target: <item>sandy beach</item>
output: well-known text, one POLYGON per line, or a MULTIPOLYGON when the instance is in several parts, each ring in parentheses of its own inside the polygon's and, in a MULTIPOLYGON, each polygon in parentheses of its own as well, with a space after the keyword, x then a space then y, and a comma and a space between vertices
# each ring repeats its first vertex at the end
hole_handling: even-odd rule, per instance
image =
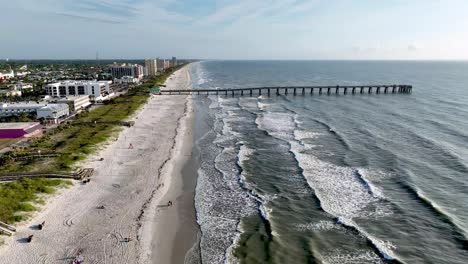
MULTIPOLYGON (((73 257, 80 251, 86 263, 182 263, 186 252, 193 246, 197 235, 193 205, 193 196, 190 202, 190 192, 185 196, 183 172, 184 165, 190 157, 192 149, 193 135, 191 130, 193 122, 193 112, 191 98, 185 95, 175 96, 152 96, 133 118, 136 126, 129 128, 124 128, 117 141, 111 140, 94 155, 89 157, 82 167, 95 168, 95 173, 89 184, 75 183, 72 188, 62 190, 48 199, 46 205, 30 219, 17 225, 17 231, 14 236, 5 239, 5 244, 0 247, 0 263, 70 263, 73 257), (188 232, 183 239, 184 243, 178 243, 176 237, 180 237, 181 226, 189 227, 188 232), (34 226, 46 220, 46 227, 39 231, 34 226), (25 238, 31 234, 35 236, 31 243, 26 243, 25 238), (167 207, 169 200, 173 204, 167 207)), ((191 89, 189 65, 176 72, 166 83, 168 89, 191 89)))

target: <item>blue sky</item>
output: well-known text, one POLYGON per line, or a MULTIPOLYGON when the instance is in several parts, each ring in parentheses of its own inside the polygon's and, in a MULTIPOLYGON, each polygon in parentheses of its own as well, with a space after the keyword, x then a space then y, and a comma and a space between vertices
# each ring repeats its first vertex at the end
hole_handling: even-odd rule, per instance
POLYGON ((236 0, 40 0, 0 0, 0 10, 3 23, 0 45, 0 58, 65 59, 71 58, 92 59, 98 50, 101 58, 126 58, 169 57, 216 59, 427 59, 468 60, 468 0, 236 0))

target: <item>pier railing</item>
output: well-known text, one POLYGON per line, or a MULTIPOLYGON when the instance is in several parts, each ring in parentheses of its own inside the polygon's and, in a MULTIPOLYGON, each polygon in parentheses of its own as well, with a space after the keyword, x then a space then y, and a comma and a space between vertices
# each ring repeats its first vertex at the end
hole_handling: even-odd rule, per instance
POLYGON ((284 86, 278 87, 266 87, 244 88, 220 89, 195 89, 191 90, 187 89, 183 90, 161 90, 153 94, 164 95, 179 95, 186 94, 209 95, 256 95, 291 95, 320 94, 372 94, 389 93, 408 94, 412 92, 412 85, 406 85, 349 85, 341 86, 340 84, 335 86, 292 86, 288 87, 284 86))

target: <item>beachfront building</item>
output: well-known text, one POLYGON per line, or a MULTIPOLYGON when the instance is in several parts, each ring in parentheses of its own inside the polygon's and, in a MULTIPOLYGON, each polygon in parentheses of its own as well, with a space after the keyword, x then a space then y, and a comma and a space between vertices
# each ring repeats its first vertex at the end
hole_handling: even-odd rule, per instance
POLYGON ((137 78, 130 76, 124 76, 119 79, 114 79, 114 83, 117 84, 138 84, 140 80, 137 78))
POLYGON ((166 60, 162 59, 157 58, 156 61, 157 68, 157 72, 164 72, 165 66, 165 61, 166 60))
POLYGON ((145 61, 146 75, 150 76, 154 76, 157 75, 157 61, 154 59, 145 59, 145 61))
POLYGON ((74 112, 80 112, 84 110, 91 105, 91 102, 89 96, 67 96, 69 97, 61 98, 59 99, 54 101, 55 103, 66 104, 69 106, 69 111, 73 113, 74 112))
POLYGON ((4 103, 0 105, 0 116, 18 116, 24 113, 28 115, 36 114, 38 119, 42 118, 53 121, 51 123, 57 123, 58 119, 69 115, 69 106, 66 104, 52 104, 40 103, 42 104, 34 103, 26 103, 10 104, 4 103))
POLYGON ((143 68, 142 66, 137 64, 131 65, 124 64, 120 65, 116 64, 113 64, 110 68, 110 72, 113 78, 120 78, 124 76, 131 76, 135 78, 141 79, 143 76, 143 68))
POLYGON ((171 66, 173 67, 177 66, 177 58, 176 57, 172 57, 171 66))
POLYGON ((0 116, 17 116, 23 113, 28 114, 36 114, 38 108, 45 106, 44 104, 30 103, 26 103, 10 104, 4 103, 0 105, 0 116))
POLYGON ((42 107, 37 109, 37 118, 40 119, 42 118, 48 121, 48 123, 51 123, 55 124, 59 123, 59 119, 68 116, 70 112, 69 111, 69 106, 66 104, 46 104, 46 105, 42 107))
POLYGON ((16 122, 14 123, 0 123, 0 139, 17 138, 27 138, 36 136, 40 136, 42 133, 42 127, 40 123, 38 122, 16 122))
POLYGON ((66 81, 58 82, 45 85, 44 88, 47 94, 53 97, 78 96, 76 95, 87 95, 92 97, 96 100, 103 100, 108 98, 108 96, 114 94, 110 87, 111 81, 80 81, 68 80, 66 81))

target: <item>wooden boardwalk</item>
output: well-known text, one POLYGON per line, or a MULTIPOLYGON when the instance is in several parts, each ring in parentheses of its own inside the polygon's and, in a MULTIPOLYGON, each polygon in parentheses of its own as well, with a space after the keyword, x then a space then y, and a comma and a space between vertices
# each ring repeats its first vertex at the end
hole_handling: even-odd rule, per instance
POLYGON ((288 87, 284 86, 278 87, 266 87, 244 88, 220 89, 205 89, 183 90, 162 90, 153 94, 162 95, 180 95, 184 94, 207 95, 227 95, 238 96, 251 95, 249 96, 258 95, 291 95, 321 94, 378 94, 382 93, 386 94, 389 93, 408 94, 412 92, 412 85, 360 85, 352 86, 348 85, 344 86, 336 85, 338 86, 292 86, 288 87))
POLYGON ((26 178, 51 178, 70 179, 81 180, 85 178, 88 178, 92 176, 94 172, 94 168, 83 168, 71 173, 61 172, 51 172, 29 173, 10 173, 0 174, 0 182, 5 181, 9 181, 20 180, 26 178))

